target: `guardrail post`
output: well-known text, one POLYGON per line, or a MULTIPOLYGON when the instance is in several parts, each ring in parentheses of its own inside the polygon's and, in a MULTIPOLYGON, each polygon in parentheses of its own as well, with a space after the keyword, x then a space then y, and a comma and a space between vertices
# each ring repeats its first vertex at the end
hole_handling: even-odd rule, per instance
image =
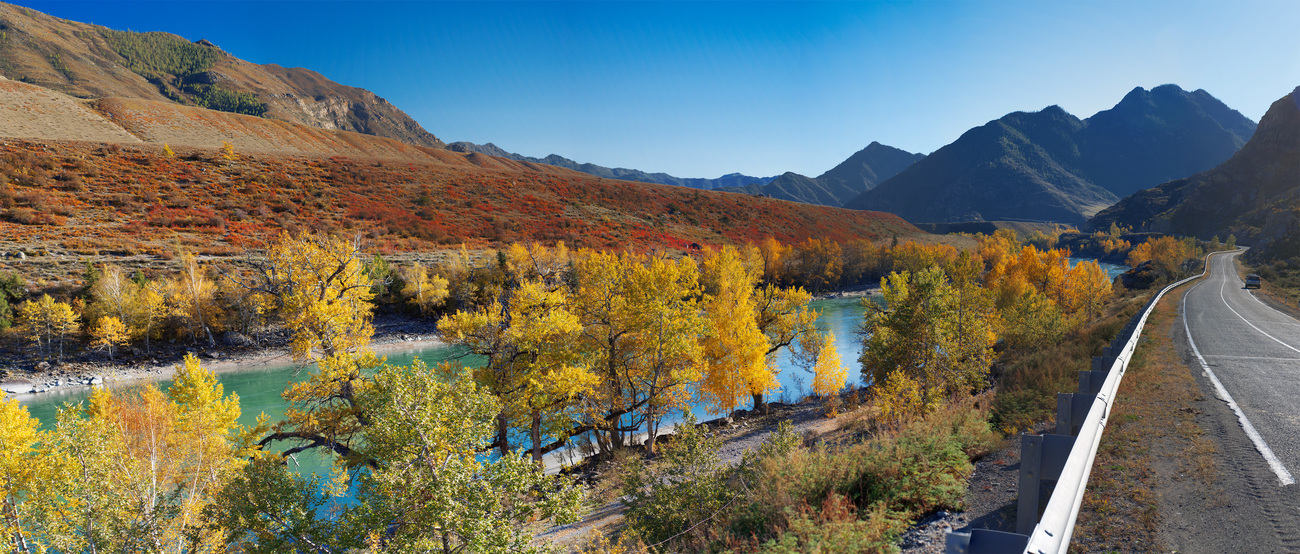
POLYGON ((1057 423, 1056 434, 1060 435, 1077 436, 1081 425, 1096 398, 1096 394, 1070 393, 1057 393, 1057 423))
POLYGON ((1092 358, 1091 370, 1094 371, 1108 372, 1111 368, 1115 360, 1115 357, 1105 356, 1097 356, 1092 358))
POLYGON ((1079 372, 1079 393, 1091 395, 1095 395, 1099 393, 1104 382, 1110 371, 1086 370, 1079 372))
POLYGON ((946 553, 951 554, 998 554, 1010 552, 1023 552, 1026 548, 1029 537, 1022 534, 982 529, 972 529, 970 533, 947 533, 946 538, 946 553))
POLYGON ((1018 491, 1016 532, 1027 535, 1032 531, 1038 520, 1038 513, 1040 477, 1043 437, 1034 435, 1022 435, 1018 491))
POLYGON ((1039 516, 1039 504, 1041 485, 1042 481, 1054 481, 1059 478, 1075 441, 1073 436, 1053 434, 1043 435, 1022 435, 1020 471, 1018 489, 1016 533, 1027 535, 1033 531, 1039 516))

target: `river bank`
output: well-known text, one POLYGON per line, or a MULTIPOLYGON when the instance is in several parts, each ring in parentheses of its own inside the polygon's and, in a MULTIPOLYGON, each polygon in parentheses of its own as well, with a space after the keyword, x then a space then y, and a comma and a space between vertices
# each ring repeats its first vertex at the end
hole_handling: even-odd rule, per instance
MULTIPOLYGON (((211 348, 163 345, 150 355, 125 355, 111 361, 105 356, 87 353, 67 359, 63 364, 40 362, 27 369, 19 369, 11 360, 8 365, 9 376, 0 385, 6 396, 22 401, 47 392, 68 391, 104 384, 115 386, 171 379, 186 354, 191 352, 198 356, 206 368, 218 374, 261 370, 294 364, 284 334, 274 334, 267 345, 260 346, 240 345, 228 341, 211 348)), ((376 316, 374 324, 375 334, 369 349, 381 356, 416 351, 445 345, 436 329, 436 322, 393 315, 376 316)))

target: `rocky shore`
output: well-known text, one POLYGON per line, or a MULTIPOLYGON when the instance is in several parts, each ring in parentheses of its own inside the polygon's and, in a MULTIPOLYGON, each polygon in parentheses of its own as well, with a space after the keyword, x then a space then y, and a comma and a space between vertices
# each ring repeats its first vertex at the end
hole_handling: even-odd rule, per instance
MULTIPOLYGON (((288 335, 282 332, 272 332, 265 335, 260 346, 247 337, 233 333, 223 334, 216 347, 175 345, 169 343, 156 346, 152 354, 128 353, 111 360, 104 354, 88 352, 67 356, 63 363, 42 361, 30 362, 11 356, 0 362, 0 368, 9 374, 0 384, 0 390, 7 396, 22 399, 33 395, 59 390, 69 390, 105 384, 114 385, 134 382, 170 379, 186 354, 193 353, 199 357, 205 367, 217 374, 293 364, 288 348, 288 335)), ((371 349, 379 355, 426 348, 443 344, 433 321, 393 315, 376 316, 371 349)))

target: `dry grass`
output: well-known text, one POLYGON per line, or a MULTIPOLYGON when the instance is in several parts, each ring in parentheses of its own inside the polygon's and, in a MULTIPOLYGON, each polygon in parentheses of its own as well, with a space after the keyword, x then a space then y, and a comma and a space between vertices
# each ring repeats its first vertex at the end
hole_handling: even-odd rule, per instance
POLYGON ((1201 399, 1200 389, 1187 365, 1181 360, 1170 337, 1172 325, 1177 323, 1177 306, 1182 294, 1180 290, 1165 296, 1147 321, 1139 346, 1122 382, 1099 448, 1074 534, 1074 551, 1147 552, 1161 549, 1157 539, 1161 519, 1158 492, 1162 479, 1186 480, 1184 485, 1215 489, 1218 471, 1214 455, 1217 449, 1197 423, 1193 402, 1201 399))

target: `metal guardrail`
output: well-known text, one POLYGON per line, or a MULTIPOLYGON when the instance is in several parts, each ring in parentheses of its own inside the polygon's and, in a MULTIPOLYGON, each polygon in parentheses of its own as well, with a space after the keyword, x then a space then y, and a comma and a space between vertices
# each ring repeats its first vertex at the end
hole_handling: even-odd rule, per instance
POLYGON ((974 529, 969 533, 949 533, 946 540, 947 552, 951 554, 975 554, 1017 552, 1028 554, 1047 554, 1064 553, 1068 548, 1097 449, 1121 380, 1140 338, 1143 327, 1151 311, 1164 294, 1183 284, 1206 275, 1211 254, 1206 255, 1204 268, 1201 273, 1166 286, 1135 315, 1108 347, 1103 347, 1103 356, 1092 358, 1092 369, 1079 372, 1079 393, 1058 393, 1057 434, 1022 435, 1021 464, 1018 493, 1017 525, 1015 533, 978 529, 974 529), (1043 481, 1057 481, 1040 521, 1038 517, 1041 485, 1043 481))

